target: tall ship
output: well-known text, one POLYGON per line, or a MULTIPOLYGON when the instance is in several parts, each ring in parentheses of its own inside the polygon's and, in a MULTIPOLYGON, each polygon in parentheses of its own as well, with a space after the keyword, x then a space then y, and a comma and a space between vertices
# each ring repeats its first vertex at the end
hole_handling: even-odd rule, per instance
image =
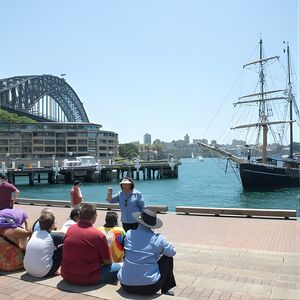
MULTIPOLYGON (((225 149, 198 142, 199 145, 216 152, 236 165, 241 181, 242 185, 245 190, 261 190, 285 188, 295 188, 300 187, 300 153, 294 153, 294 126, 299 125, 299 113, 293 92, 291 70, 290 48, 288 43, 285 43, 286 65, 285 70, 286 80, 283 87, 272 87, 266 79, 273 79, 269 74, 269 67, 274 64, 279 62, 279 56, 266 57, 264 54, 263 42, 260 38, 259 45, 259 59, 244 65, 242 69, 255 69, 258 75, 257 88, 252 93, 239 97, 234 104, 235 108, 243 107, 249 110, 244 115, 248 122, 238 124, 231 128, 234 130, 244 130, 249 137, 253 129, 256 131, 256 141, 252 144, 246 144, 247 153, 243 156, 235 155, 225 149), (268 155, 268 139, 270 136, 278 138, 284 145, 284 134, 288 135, 287 143, 288 153, 268 155), (255 149, 259 150, 260 156, 254 159, 251 154, 255 149)), ((239 122, 242 122, 240 117, 239 122)))

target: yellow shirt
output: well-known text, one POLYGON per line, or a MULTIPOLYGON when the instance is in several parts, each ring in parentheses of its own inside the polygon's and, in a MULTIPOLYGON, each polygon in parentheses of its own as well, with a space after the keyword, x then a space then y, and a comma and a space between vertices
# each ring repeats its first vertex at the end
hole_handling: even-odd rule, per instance
POLYGON ((123 261, 124 251, 124 244, 125 230, 122 228, 117 226, 113 227, 107 227, 101 226, 103 227, 98 228, 106 237, 109 246, 110 252, 113 262, 121 262, 123 261))

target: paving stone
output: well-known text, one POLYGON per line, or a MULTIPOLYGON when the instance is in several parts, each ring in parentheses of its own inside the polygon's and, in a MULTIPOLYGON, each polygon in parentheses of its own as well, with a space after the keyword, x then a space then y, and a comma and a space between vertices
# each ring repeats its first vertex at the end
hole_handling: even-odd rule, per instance
MULTIPOLYGON (((171 299, 230 300, 241 300, 300 299, 300 243, 296 243, 296 236, 300 236, 300 221, 295 221, 235 218, 224 218, 193 216, 181 216, 173 214, 160 215, 165 225, 159 230, 175 245, 177 252, 175 259, 175 276, 178 286, 174 288, 175 296, 171 299), (186 223, 191 228, 188 237, 186 231, 186 223)), ((61 281, 60 277, 38 282, 27 282, 23 280, 25 271, 0 275, 0 299, 3 300, 2 295, 8 299, 35 299, 54 299, 58 300, 85 299, 109 299, 113 300, 124 299, 151 299, 142 297, 137 297, 120 293, 120 285, 114 286, 108 286, 84 293, 70 293, 59 290, 55 287, 61 281), (1 296, 1 288, 5 289, 1 296)), ((69 215, 70 209, 53 207, 59 228, 69 215)), ((35 220, 43 207, 29 206, 20 206, 28 212, 31 220, 35 220)), ((99 211, 96 226, 102 225, 106 211, 99 211)), ((158 299, 162 300, 171 298, 164 295, 155 295, 158 299)))

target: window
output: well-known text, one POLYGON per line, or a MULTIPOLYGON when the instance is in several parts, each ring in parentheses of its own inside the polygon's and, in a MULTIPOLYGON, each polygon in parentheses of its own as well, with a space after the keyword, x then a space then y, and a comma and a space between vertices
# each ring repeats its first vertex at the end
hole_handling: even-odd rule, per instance
POLYGON ((87 147, 81 147, 83 146, 80 147, 79 145, 78 150, 78 151, 87 152, 87 147))
POLYGON ((87 140, 78 140, 78 145, 87 145, 87 140))
POLYGON ((56 140, 56 145, 65 145, 65 141, 63 140, 56 140))
POLYGON ((72 137, 76 137, 77 135, 77 133, 75 132, 67 132, 67 134, 66 132, 67 136, 72 137))
POLYGON ((39 144, 43 144, 43 139, 33 139, 33 143, 34 145, 39 144))
POLYGON ((45 140, 45 145, 55 145, 55 140, 52 140, 48 139, 50 140, 46 139, 45 140))
POLYGON ((70 145, 76 145, 77 144, 77 140, 67 140, 67 144, 70 145))
POLYGON ((16 139, 18 140, 13 139, 15 140, 10 140, 10 145, 13 146, 20 146, 21 142, 20 144, 20 140, 16 139))
POLYGON ((55 152, 55 148, 53 147, 45 147, 45 152, 55 152))

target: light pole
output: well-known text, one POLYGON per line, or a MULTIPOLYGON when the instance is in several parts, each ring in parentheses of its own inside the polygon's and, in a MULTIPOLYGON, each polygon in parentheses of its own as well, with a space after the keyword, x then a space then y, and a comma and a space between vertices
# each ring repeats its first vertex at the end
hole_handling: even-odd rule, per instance
POLYGON ((55 166, 55 155, 53 153, 52 158, 52 165, 54 169, 55 166))
POLYGON ((146 146, 147 154, 147 161, 150 161, 150 146, 148 145, 146 146))
POLYGON ((7 170, 9 167, 9 165, 10 153, 6 153, 6 158, 7 170))
POLYGON ((112 162, 113 152, 111 151, 108 152, 109 158, 109 165, 112 165, 112 162))

